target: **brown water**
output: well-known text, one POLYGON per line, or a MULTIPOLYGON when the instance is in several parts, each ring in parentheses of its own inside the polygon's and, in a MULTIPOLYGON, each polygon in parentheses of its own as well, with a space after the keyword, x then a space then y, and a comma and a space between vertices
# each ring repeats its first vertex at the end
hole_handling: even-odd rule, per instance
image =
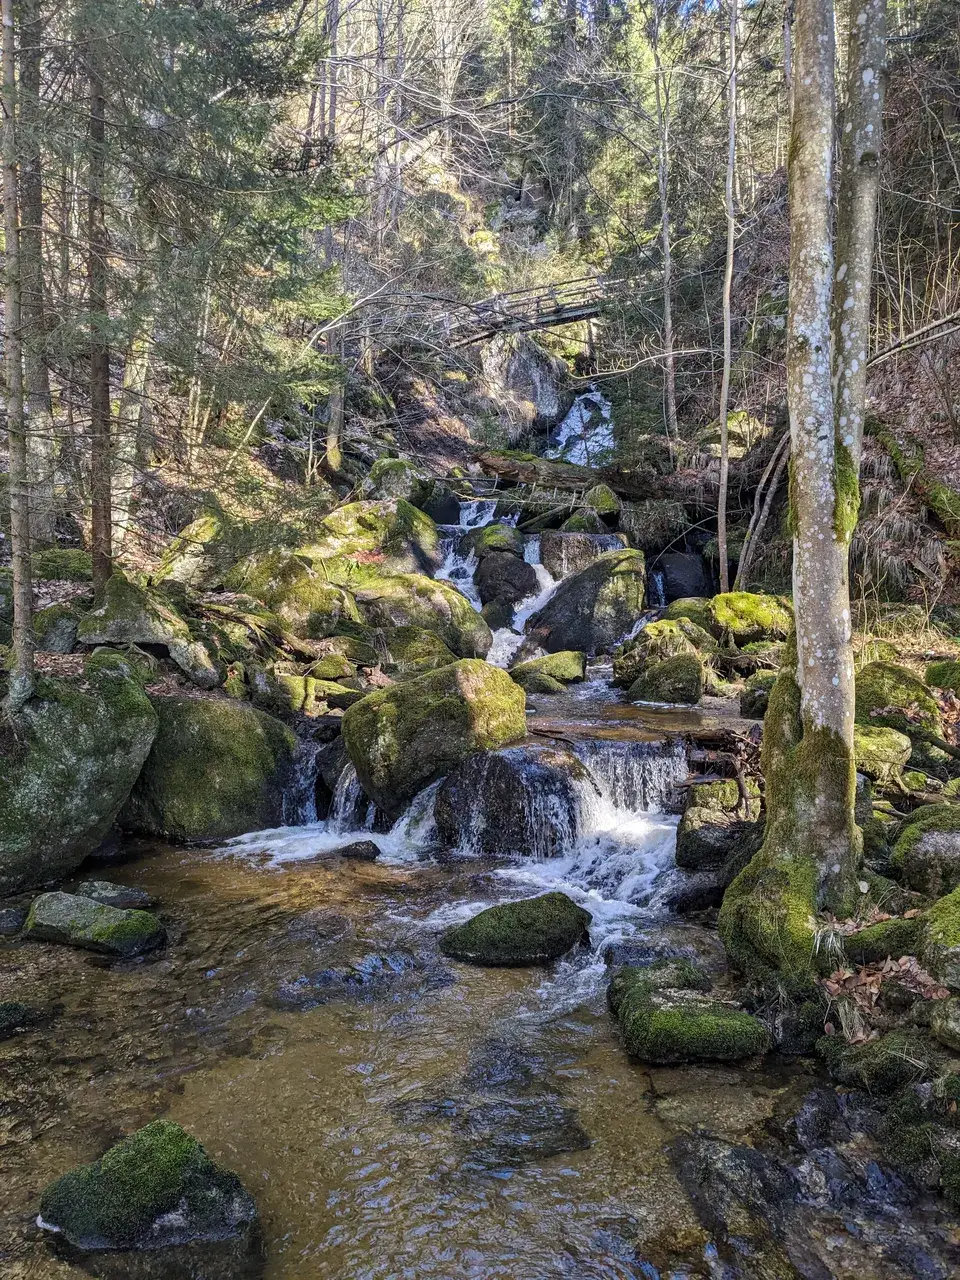
MULTIPOLYGON (((0 950, 0 996, 61 1007, 49 1024, 0 1044, 0 1262, 9 1280, 59 1280, 82 1272, 52 1256, 32 1223, 45 1182, 159 1115, 180 1121, 242 1178, 262 1209, 269 1280, 561 1280, 633 1280, 645 1276, 720 1276, 711 1248, 665 1148, 675 1136, 703 1128, 744 1143, 758 1141, 773 1114, 793 1110, 812 1083, 809 1067, 773 1061, 758 1069, 646 1069, 626 1059, 604 1007, 599 965, 586 959, 555 971, 477 969, 440 961, 424 920, 447 902, 488 900, 497 893, 484 869, 360 866, 330 858, 277 869, 244 860, 154 846, 112 876, 153 892, 170 930, 170 947, 146 963, 112 964, 65 948, 8 942, 0 950), (385 983, 314 991, 315 1007, 291 1009, 298 977, 384 951, 398 953, 410 967, 385 983)), ((866 1280, 905 1276, 847 1238, 833 1274, 866 1280)), ((789 1275, 746 1267, 743 1276, 789 1275)))

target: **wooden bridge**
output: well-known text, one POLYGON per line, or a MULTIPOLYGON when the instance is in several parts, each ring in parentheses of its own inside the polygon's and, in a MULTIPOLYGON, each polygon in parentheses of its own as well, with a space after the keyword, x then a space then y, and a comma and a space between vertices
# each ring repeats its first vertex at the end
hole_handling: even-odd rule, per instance
POLYGON ((466 346, 489 339, 499 333, 519 333, 560 326, 597 317, 604 303, 616 297, 636 296, 643 286, 638 278, 611 279, 603 276, 588 276, 550 286, 536 286, 499 293, 473 303, 461 303, 450 319, 449 340, 454 347, 466 346))

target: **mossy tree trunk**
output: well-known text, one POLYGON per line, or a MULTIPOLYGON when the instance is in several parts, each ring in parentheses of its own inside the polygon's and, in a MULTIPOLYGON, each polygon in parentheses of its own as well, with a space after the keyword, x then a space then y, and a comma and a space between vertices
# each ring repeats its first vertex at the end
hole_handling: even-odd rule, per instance
POLYGON ((849 547, 859 508, 859 473, 876 209, 875 166, 882 104, 878 60, 884 54, 885 0, 865 0, 851 10, 851 54, 844 128, 861 141, 845 142, 836 227, 841 261, 834 262, 832 189, 835 136, 835 60, 833 0, 798 0, 795 11, 793 115, 789 171, 791 244, 787 371, 792 451, 791 516, 793 525, 795 636, 771 699, 765 722, 763 753, 767 817, 763 849, 727 892, 720 927, 733 962, 753 974, 772 971, 802 980, 816 963, 816 915, 823 909, 846 915, 856 902, 861 839, 854 817, 855 769, 853 752, 854 684, 848 568, 849 547))

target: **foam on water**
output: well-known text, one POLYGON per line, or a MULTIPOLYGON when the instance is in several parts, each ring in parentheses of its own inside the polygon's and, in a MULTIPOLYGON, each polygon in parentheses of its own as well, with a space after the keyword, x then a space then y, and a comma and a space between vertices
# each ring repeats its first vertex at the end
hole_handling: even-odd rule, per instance
POLYGON ((541 563, 541 540, 539 535, 531 535, 526 539, 524 547, 524 560, 534 568, 537 579, 537 590, 515 606, 513 618, 510 626, 497 629, 493 634, 493 643, 486 659, 494 665, 505 668, 509 666, 524 640, 524 630, 529 619, 542 608, 554 594, 559 584, 541 563))
POLYGON ((544 456, 580 465, 596 466, 604 464, 611 459, 615 446, 611 404, 594 386, 577 398, 569 412, 556 429, 548 446, 544 451, 544 456))

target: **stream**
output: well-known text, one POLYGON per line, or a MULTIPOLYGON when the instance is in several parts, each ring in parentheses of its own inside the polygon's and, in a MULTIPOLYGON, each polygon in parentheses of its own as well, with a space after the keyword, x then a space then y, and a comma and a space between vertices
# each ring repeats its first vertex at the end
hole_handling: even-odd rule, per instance
MULTIPOLYGON (((722 705, 685 709, 624 704, 601 663, 563 695, 533 699, 528 721, 536 743, 555 735, 586 767, 575 820, 564 827, 533 779, 523 793, 530 829, 549 834, 552 843, 525 855, 483 856, 486 797, 478 787, 459 848, 444 848, 432 817, 438 783, 426 789, 390 831, 378 830, 350 765, 343 769, 327 819, 246 835, 213 850, 136 841, 99 874, 149 891, 168 930, 169 946, 140 962, 120 963, 60 947, 0 939, 0 984, 18 999, 53 1010, 51 1021, 0 1046, 0 1146, 5 1174, 0 1202, 0 1259, 9 1280, 78 1280, 89 1272, 54 1255, 34 1223, 35 1207, 45 1183, 158 1116, 179 1121, 240 1178, 258 1202, 263 1227, 265 1280, 762 1280, 799 1275, 819 1280, 948 1280, 960 1246, 954 1222, 879 1169, 873 1148, 809 1060, 771 1057, 759 1064, 649 1067, 628 1060, 606 1008, 608 961, 618 955, 695 957, 724 987, 723 953, 714 930, 673 917, 661 902, 674 870, 676 784, 688 774, 685 752, 674 735, 686 725, 732 714, 722 705), (568 893, 591 913, 590 945, 547 969, 478 969, 440 957, 437 932, 489 905, 552 890, 568 893), (752 1206, 753 1235, 729 1235, 715 1216, 731 1187, 752 1206), (336 851, 359 839, 373 839, 382 851, 376 863, 349 862, 336 851), (707 1196, 690 1171, 715 1158, 720 1190, 707 1196)), ((447 528, 443 575, 478 606, 470 560, 457 550, 464 532, 495 519, 494 500, 465 503, 459 525, 447 528)), ((538 571, 538 590, 495 635, 491 659, 505 666, 522 641, 523 623, 557 586, 539 563, 539 537, 529 536, 524 551, 538 571)))

